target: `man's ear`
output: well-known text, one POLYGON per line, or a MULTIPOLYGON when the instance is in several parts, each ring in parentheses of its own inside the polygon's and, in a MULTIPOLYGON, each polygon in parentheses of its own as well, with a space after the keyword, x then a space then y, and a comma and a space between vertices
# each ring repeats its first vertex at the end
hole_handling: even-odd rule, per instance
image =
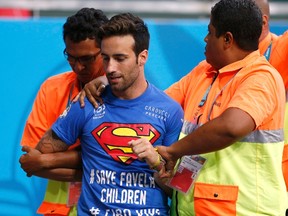
POLYGON ((263 18, 263 22, 262 26, 264 26, 262 28, 266 30, 268 27, 269 29, 269 17, 268 16, 264 14, 262 17, 263 18))
POLYGON ((230 32, 226 32, 223 36, 223 43, 224 49, 226 49, 232 46, 234 42, 233 34, 230 32))
POLYGON ((142 51, 138 56, 138 60, 139 66, 144 66, 148 58, 148 49, 147 51, 146 49, 142 51))
POLYGON ((233 38, 233 36, 231 32, 226 32, 224 36, 224 43, 226 43, 227 44, 232 42, 233 38))

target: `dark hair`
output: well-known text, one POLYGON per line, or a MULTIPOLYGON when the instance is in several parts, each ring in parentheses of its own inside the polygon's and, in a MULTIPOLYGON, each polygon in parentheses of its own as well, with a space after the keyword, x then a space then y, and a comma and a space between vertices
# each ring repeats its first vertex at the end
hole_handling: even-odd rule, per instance
POLYGON ((135 55, 138 56, 140 52, 141 52, 146 49, 148 50, 149 46, 150 35, 147 26, 142 19, 137 16, 135 16, 130 13, 124 13, 113 16, 106 24, 105 24, 100 27, 99 32, 99 39, 101 40, 108 37, 113 36, 122 36, 129 35, 133 36, 135 42, 134 51, 135 55))
POLYGON ((261 34, 262 28, 262 14, 259 8, 253 0, 221 0, 211 9, 211 24, 215 27, 216 31, 216 36, 219 37, 227 32, 231 32, 236 42, 241 49, 248 51, 252 51, 258 49, 259 38, 261 34))
POLYGON ((68 17, 64 25, 63 26, 63 36, 64 42, 66 37, 67 37, 74 42, 77 43, 84 40, 88 38, 91 39, 95 39, 98 44, 99 44, 98 37, 98 32, 101 25, 102 25, 108 21, 108 19, 102 10, 91 8, 82 8, 74 15, 68 17))

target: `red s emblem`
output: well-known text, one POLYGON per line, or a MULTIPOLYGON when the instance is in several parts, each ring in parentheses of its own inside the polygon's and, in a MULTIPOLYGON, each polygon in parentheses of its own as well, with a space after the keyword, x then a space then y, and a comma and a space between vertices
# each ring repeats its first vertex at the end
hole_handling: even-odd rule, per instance
POLYGON ((129 164, 138 158, 136 156, 132 151, 132 149, 127 145, 128 141, 129 141, 141 138, 145 138, 149 140, 153 144, 160 137, 160 133, 150 124, 127 124, 107 123, 103 123, 92 131, 92 135, 102 147, 114 160, 129 164))

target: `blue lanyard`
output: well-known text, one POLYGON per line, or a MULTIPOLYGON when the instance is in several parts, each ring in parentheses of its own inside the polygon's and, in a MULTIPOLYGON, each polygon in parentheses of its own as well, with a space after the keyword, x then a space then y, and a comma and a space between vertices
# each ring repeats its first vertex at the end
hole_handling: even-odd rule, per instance
POLYGON ((198 106, 198 107, 202 107, 205 103, 207 99, 209 93, 214 82, 218 75, 218 73, 214 75, 212 82, 209 86, 205 92, 205 93, 202 98, 198 106))
MULTIPOLYGON (((239 71, 237 71, 224 86, 216 96, 214 99, 211 107, 208 114, 208 121, 210 121, 210 117, 215 103, 217 99, 222 93, 226 88, 231 81, 232 81, 239 71)), ((205 103, 207 99, 209 93, 211 89, 213 84, 217 77, 219 73, 218 73, 214 75, 212 82, 208 88, 207 89, 198 106, 199 107, 201 108, 205 103)), ((199 122, 200 118, 202 115, 201 113, 197 118, 197 125, 199 122)))
MULTIPOLYGON (((66 108, 68 108, 72 102, 74 98, 72 98, 73 92, 75 85, 76 81, 75 81, 70 88, 70 93, 69 91, 68 99, 67 103, 66 108)), ((79 80, 79 88, 80 92, 82 89, 82 85, 79 80)))
POLYGON ((215 97, 209 112, 208 115, 208 121, 210 121, 210 117, 212 113, 214 105, 217 99, 222 93, 226 88, 228 85, 235 77, 240 70, 236 72, 224 86, 216 96, 217 97, 215 97))
POLYGON ((69 107, 72 101, 71 100, 74 88, 75 83, 74 82, 70 88, 70 91, 68 97, 68 99, 66 107, 67 109, 69 107))
POLYGON ((265 57, 269 62, 272 47, 272 41, 271 41, 267 49, 264 54, 265 57))

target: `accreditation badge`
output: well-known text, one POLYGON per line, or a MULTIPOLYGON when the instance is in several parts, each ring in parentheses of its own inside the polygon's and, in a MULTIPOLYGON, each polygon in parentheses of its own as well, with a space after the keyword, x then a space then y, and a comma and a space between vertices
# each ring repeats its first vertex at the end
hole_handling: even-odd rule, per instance
POLYGON ((182 193, 188 193, 192 186, 196 180, 199 174, 207 159, 199 155, 189 155, 191 156, 186 156, 182 157, 180 161, 176 167, 173 175, 167 183, 167 185, 182 193))
POLYGON ((67 206, 70 207, 77 205, 79 197, 80 197, 81 191, 82 182, 69 182, 68 191, 67 206))

